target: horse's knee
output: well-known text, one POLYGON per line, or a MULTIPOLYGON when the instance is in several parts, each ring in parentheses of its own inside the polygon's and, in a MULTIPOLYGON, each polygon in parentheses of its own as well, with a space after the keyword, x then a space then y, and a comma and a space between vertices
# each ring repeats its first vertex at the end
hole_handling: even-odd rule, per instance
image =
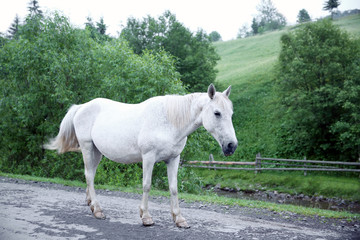
POLYGON ((151 186, 151 184, 150 183, 147 183, 143 184, 143 191, 146 193, 150 192, 151 186))
POLYGON ((170 193, 172 196, 177 196, 178 192, 178 190, 176 186, 171 186, 169 187, 170 193))

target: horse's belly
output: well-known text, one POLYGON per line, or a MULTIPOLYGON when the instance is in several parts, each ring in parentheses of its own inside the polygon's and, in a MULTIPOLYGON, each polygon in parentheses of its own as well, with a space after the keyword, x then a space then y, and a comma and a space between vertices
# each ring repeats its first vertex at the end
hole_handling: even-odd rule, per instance
POLYGON ((128 164, 128 163, 132 163, 141 162, 142 160, 141 153, 136 147, 126 146, 120 143, 114 142, 110 144, 105 141, 103 142, 98 142, 94 139, 94 144, 103 155, 109 159, 116 162, 128 164))
POLYGON ((113 161, 121 163, 123 163, 127 164, 141 162, 142 160, 141 154, 128 154, 125 156, 118 156, 114 158, 108 158, 111 159, 113 161))
POLYGON ((137 141, 138 137, 139 127, 136 121, 131 119, 120 116, 99 116, 92 129, 92 139, 95 145, 98 149, 103 155, 111 160, 122 163, 133 163, 142 161, 141 153, 137 141))

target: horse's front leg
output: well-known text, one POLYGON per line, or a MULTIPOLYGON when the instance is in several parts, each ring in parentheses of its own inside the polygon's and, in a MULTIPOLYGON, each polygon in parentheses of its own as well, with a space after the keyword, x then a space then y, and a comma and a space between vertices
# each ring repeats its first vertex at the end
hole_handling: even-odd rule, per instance
POLYGON ((171 210, 174 221, 175 222, 177 227, 182 228, 189 228, 189 226, 186 221, 184 217, 181 216, 180 209, 178 199, 178 195, 177 176, 180 159, 180 156, 176 157, 176 158, 172 159, 167 162, 167 171, 168 175, 169 187, 171 195, 171 210))
POLYGON ((143 156, 143 195, 141 204, 140 209, 140 216, 142 220, 144 226, 150 226, 154 224, 154 223, 150 214, 149 215, 148 206, 148 199, 151 186, 152 174, 153 169, 155 162, 155 157, 151 154, 146 154, 144 155, 143 156))

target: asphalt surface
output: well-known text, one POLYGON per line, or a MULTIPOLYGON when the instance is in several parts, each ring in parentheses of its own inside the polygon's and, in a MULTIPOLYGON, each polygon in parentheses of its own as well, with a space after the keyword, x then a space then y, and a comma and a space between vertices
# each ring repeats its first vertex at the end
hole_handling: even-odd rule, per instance
POLYGON ((334 239, 360 239, 360 223, 341 220, 316 217, 308 217, 291 213, 278 213, 267 210, 254 208, 233 207, 203 203, 186 203, 181 201, 180 205, 183 215, 191 227, 190 229, 178 229, 173 222, 170 213, 169 199, 165 197, 150 197, 149 208, 155 222, 154 226, 144 227, 139 216, 139 207, 142 195, 115 191, 97 190, 98 198, 107 218, 103 220, 98 220, 93 217, 89 207, 85 203, 85 190, 81 188, 64 186, 57 184, 28 181, 0 177, 0 240, 25 239, 113 239, 250 239, 305 239, 309 240, 334 239))

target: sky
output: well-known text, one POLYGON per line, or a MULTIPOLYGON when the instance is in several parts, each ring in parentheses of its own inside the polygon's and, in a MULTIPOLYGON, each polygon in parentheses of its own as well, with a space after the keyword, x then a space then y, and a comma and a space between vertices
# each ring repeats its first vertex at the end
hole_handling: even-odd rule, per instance
MULTIPOLYGON (((87 17, 90 16, 94 22, 99 21, 102 16, 107 27, 107 34, 116 37, 126 23, 128 18, 133 17, 139 20, 148 15, 157 18, 167 10, 169 10, 176 15, 178 21, 182 23, 193 32, 201 29, 205 30, 208 34, 216 30, 221 36, 224 41, 235 39, 240 28, 246 23, 250 28, 252 18, 257 15, 256 7, 262 0, 125 0, 96 0, 38 0, 40 8, 44 12, 51 11, 59 11, 70 19, 71 24, 80 28, 84 28, 87 17)), ((312 19, 323 17, 330 13, 322 10, 325 0, 271 0, 280 13, 286 17, 288 24, 295 24, 298 14, 301 9, 306 9, 312 19)), ((0 32, 4 33, 8 30, 17 13, 22 21, 28 13, 27 7, 30 0, 1 0, 5 2, 0 9, 0 32)), ((341 4, 338 9, 341 11, 352 9, 360 9, 360 0, 340 0, 341 4)))

